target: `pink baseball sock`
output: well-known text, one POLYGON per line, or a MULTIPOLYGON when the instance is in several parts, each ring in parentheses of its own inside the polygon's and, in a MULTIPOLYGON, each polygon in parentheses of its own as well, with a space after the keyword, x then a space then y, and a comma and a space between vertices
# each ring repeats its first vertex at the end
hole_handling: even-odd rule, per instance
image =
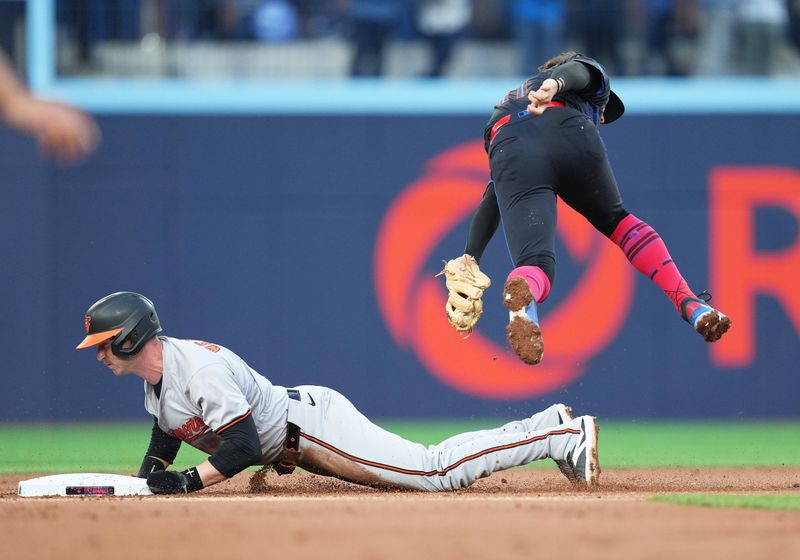
POLYGON ((537 266, 522 266, 514 269, 508 276, 506 282, 514 277, 520 277, 524 279, 528 285, 536 303, 540 303, 546 299, 549 293, 551 287, 550 280, 541 268, 537 266))
MULTIPOLYGON (((697 298, 685 281, 670 255, 666 246, 656 231, 645 222, 637 218, 633 214, 629 214, 617 226, 610 239, 621 248, 627 258, 636 269, 656 283, 666 294, 680 313, 680 302, 687 297, 697 298)), ((700 303, 690 303, 687 307, 686 311, 688 317, 700 303)))

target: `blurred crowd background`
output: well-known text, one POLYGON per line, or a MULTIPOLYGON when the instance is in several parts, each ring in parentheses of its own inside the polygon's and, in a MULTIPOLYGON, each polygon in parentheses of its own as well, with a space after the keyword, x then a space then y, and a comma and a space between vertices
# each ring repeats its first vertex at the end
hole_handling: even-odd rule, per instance
MULTIPOLYGON (((531 74, 542 61, 566 49, 580 50, 604 62, 614 76, 800 75, 800 0, 56 0, 58 71, 60 75, 117 75, 311 77, 384 76, 395 77, 490 77, 531 74)), ((7 16, 14 2, 6 2, 0 37, 9 51, 22 44, 24 9, 19 9, 16 17, 7 16)))

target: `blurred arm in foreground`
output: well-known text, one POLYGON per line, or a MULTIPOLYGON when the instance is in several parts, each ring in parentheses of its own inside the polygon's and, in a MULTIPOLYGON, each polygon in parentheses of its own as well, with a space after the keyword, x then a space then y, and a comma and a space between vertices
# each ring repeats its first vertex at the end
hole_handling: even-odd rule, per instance
POLYGON ((17 78, 7 57, 0 50, 0 120, 8 126, 34 138, 37 142, 41 154, 62 163, 80 161, 91 153, 99 143, 100 133, 96 123, 90 116, 78 109, 62 103, 39 99, 23 86, 17 78))

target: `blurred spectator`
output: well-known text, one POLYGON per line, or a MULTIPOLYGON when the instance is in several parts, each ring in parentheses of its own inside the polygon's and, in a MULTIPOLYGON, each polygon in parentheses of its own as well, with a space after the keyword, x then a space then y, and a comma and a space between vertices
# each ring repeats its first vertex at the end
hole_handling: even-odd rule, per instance
POLYGON ((738 20, 740 43, 740 70, 744 73, 750 75, 768 75, 773 72, 785 34, 788 21, 787 5, 785 0, 739 0, 738 20))
POLYGON ((442 77, 444 67, 450 59, 455 43, 461 38, 471 19, 471 0, 416 0, 416 24, 419 34, 430 44, 433 58, 428 77, 442 77))
POLYGON ((79 61, 85 64, 91 62, 94 44, 101 41, 138 40, 141 35, 139 26, 141 18, 142 6, 141 0, 56 0, 56 12, 59 21, 73 38, 77 47, 79 61))
POLYGON ((729 73, 732 56, 733 37, 735 32, 736 12, 736 6, 739 0, 701 0, 700 5, 702 16, 702 27, 700 37, 700 51, 704 55, 698 59, 697 73, 704 75, 725 75, 729 73))
POLYGON ((488 40, 507 39, 510 37, 505 8, 507 0, 473 0, 472 5, 472 19, 470 31, 471 37, 481 40, 488 40))
POLYGON ((156 0, 155 30, 161 38, 182 40, 195 39, 202 35, 204 18, 209 10, 210 0, 156 0))
POLYGON ((254 10, 253 21, 254 36, 258 39, 265 42, 282 42, 294 40, 298 37, 298 15, 295 6, 287 0, 265 0, 254 10))
POLYGON ((515 37, 519 54, 519 70, 521 74, 527 76, 536 74, 540 63, 558 54, 564 50, 564 33, 566 8, 563 0, 511 0, 511 13, 515 37))
POLYGON ((627 73, 622 52, 627 20, 626 0, 582 0, 575 3, 576 7, 572 12, 573 19, 570 26, 577 32, 577 38, 583 52, 590 53, 592 57, 604 65, 610 74, 623 75, 627 73))
POLYGON ((403 0, 354 0, 350 12, 352 27, 352 40, 354 48, 353 62, 351 68, 351 76, 380 76, 383 72, 383 52, 386 41, 399 25, 406 11, 408 2, 403 0))
POLYGON ((342 35, 350 0, 295 0, 301 24, 301 36, 313 38, 342 35))
POLYGON ((210 10, 211 14, 210 29, 210 34, 213 39, 223 41, 241 41, 254 39, 252 20, 252 14, 258 4, 257 0, 213 0, 210 10))
POLYGON ((17 30, 22 24, 24 20, 25 4, 23 0, 15 1, 0 1, 0 48, 6 51, 12 60, 16 59, 16 39, 15 34, 17 30))
POLYGON ((787 0, 788 22, 788 35, 789 39, 795 48, 800 54, 800 0, 787 0))
POLYGON ((85 0, 77 4, 86 4, 88 20, 87 26, 91 41, 112 39, 123 40, 136 40, 140 38, 140 16, 142 9, 142 0, 85 0))
MULTIPOLYGON (((511 65, 518 59, 517 73, 531 75, 540 61, 569 48, 592 53, 615 75, 724 75, 734 73, 770 74, 782 56, 794 57, 794 64, 780 66, 796 73, 800 52, 800 0, 56 0, 59 36, 59 72, 127 72, 139 46, 133 43, 152 36, 169 41, 204 40, 282 42, 333 37, 331 53, 324 44, 309 44, 297 52, 318 52, 319 58, 345 56, 349 44, 353 51, 348 73, 357 76, 379 76, 384 74, 384 50, 388 40, 421 37, 430 43, 432 64, 424 71, 428 76, 440 76, 446 72, 458 41, 468 37, 472 43, 498 41, 491 49, 515 49, 517 56, 501 68, 469 59, 459 71, 497 75, 509 74, 511 65), (103 56, 91 59, 98 41, 103 43, 103 56), (783 49, 788 40, 797 48, 797 52, 783 49)), ((0 39, 9 47, 12 28, 0 12, 0 39)), ((247 56, 270 56, 269 50, 250 50, 247 56)), ((0 2, 1 8, 18 2, 0 2)))
POLYGON ((693 53, 686 55, 687 51, 693 47, 699 33, 700 15, 697 0, 646 0, 648 28, 647 45, 647 65, 644 70, 649 74, 665 74, 671 76, 683 76, 694 72, 691 63, 694 59, 693 53))

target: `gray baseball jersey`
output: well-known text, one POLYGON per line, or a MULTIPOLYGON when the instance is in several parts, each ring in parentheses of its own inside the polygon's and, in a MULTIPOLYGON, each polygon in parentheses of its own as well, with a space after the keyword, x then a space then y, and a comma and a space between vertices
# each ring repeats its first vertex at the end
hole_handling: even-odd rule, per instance
POLYGON ((190 445, 210 454, 216 451, 222 442, 219 435, 251 414, 255 423, 262 450, 262 464, 274 463, 280 456, 286 433, 288 398, 286 388, 272 385, 270 381, 251 368, 233 352, 221 346, 201 341, 183 340, 162 336, 158 338, 163 343, 163 373, 160 397, 156 396, 153 386, 145 382, 145 409, 157 418, 159 427, 164 431, 190 445))
POLYGON ((509 423, 496 429, 460 434, 433 446, 426 446, 406 440, 373 424, 345 397, 332 389, 316 386, 297 386, 291 399, 285 388, 273 385, 230 350, 215 344, 159 337, 163 345, 163 373, 159 398, 151 385, 145 382, 145 408, 156 417, 162 430, 207 453, 214 453, 221 444, 220 434, 252 414, 262 449, 261 464, 272 464, 280 460, 287 432, 287 421, 299 426, 299 465, 313 472, 332 475, 356 483, 437 491, 464 488, 493 472, 550 457, 564 463, 586 446, 588 431, 583 428, 588 417, 571 419, 563 405, 555 405, 529 418, 509 423))

